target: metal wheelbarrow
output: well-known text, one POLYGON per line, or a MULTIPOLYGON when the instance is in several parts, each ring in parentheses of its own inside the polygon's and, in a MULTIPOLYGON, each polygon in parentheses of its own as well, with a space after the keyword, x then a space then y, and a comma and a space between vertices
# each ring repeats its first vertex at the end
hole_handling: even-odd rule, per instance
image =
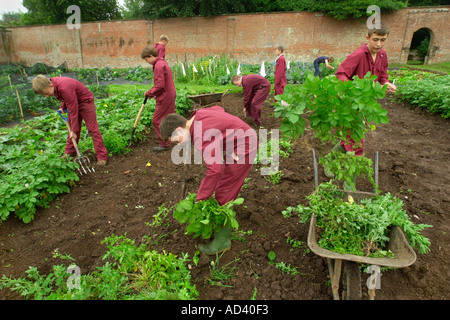
MULTIPOLYGON (((416 254, 408 242, 401 228, 397 226, 392 227, 389 234, 389 241, 385 249, 390 251, 394 254, 394 258, 376 258, 361 256, 350 254, 342 254, 320 247, 317 241, 319 237, 316 226, 316 218, 314 213, 310 221, 307 243, 312 252, 326 259, 331 282, 331 286, 334 300, 338 300, 341 298, 347 300, 357 300, 362 298, 361 273, 357 263, 367 264, 370 265, 370 271, 379 270, 379 266, 399 268, 410 266, 416 261, 416 254), (342 292, 338 289, 342 279, 342 292)), ((343 195, 351 195, 356 202, 376 195, 376 193, 357 191, 353 192, 341 190, 343 195)), ((373 300, 375 297, 375 289, 379 288, 379 284, 372 282, 370 285, 368 280, 368 290, 369 299, 373 300)), ((313 150, 315 181, 316 188, 318 185, 318 173, 314 148, 313 150)), ((376 151, 375 156, 375 182, 378 186, 378 154, 376 151)), ((367 279, 377 281, 376 275, 367 279)))
POLYGON ((192 95, 188 96, 188 98, 201 105, 207 105, 212 103, 221 101, 221 100, 225 94, 229 91, 229 89, 224 92, 214 93, 196 95, 192 95))
MULTIPOLYGON (((72 136, 72 141, 75 148, 76 149, 77 157, 74 158, 73 161, 79 164, 80 168, 77 169, 79 174, 81 175, 86 174, 93 172, 95 172, 95 170, 91 165, 89 158, 86 156, 81 155, 76 140, 72 136)), ((66 124, 68 131, 68 132, 70 136, 71 129, 70 125, 68 121, 68 116, 66 117, 63 116, 61 110, 58 110, 58 113, 62 119, 63 119, 66 124)))

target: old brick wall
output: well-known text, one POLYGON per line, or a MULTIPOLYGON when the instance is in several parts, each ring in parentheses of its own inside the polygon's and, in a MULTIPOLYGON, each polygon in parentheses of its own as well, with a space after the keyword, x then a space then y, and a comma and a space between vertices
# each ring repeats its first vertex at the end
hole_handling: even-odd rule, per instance
MULTIPOLYGON (((244 14, 213 17, 176 18, 156 20, 109 21, 85 23, 81 24, 81 29, 70 29, 65 25, 22 27, 11 28, 0 31, 3 39, 0 43, 0 63, 12 61, 30 65, 41 62, 56 66, 66 62, 70 68, 77 67, 91 68, 100 67, 123 68, 146 64, 139 56, 143 47, 154 44, 162 33, 170 37, 166 58, 170 64, 185 61, 192 61, 201 56, 225 53, 243 63, 259 64, 263 61, 272 61, 275 57, 275 47, 281 45, 285 47, 285 56, 292 61, 311 61, 319 55, 332 55, 336 58, 344 58, 365 42, 366 26, 365 21, 348 20, 338 21, 319 13, 297 12, 288 13, 244 14)), ((428 63, 450 61, 450 28, 447 22, 450 17, 450 6, 442 7, 410 8, 388 14, 382 14, 382 18, 390 24, 391 34, 385 46, 391 63, 406 63, 413 34, 420 28, 429 28, 431 35, 430 52, 428 63)))

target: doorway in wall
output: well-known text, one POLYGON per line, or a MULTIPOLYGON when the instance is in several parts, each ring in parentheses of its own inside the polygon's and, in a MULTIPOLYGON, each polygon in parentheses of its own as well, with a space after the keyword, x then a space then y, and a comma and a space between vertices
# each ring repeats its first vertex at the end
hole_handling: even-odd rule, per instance
POLYGON ((411 43, 407 64, 416 65, 427 64, 429 53, 430 45, 432 38, 432 31, 427 28, 422 28, 414 32, 411 43))

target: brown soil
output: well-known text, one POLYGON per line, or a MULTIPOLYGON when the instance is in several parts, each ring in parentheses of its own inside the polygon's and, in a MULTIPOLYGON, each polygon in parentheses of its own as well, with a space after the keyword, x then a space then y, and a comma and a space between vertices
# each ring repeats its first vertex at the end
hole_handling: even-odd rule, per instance
MULTIPOLYGON (((150 227, 145 222, 151 222, 162 204, 171 207, 181 199, 182 166, 173 164, 170 159, 170 152, 154 153, 153 148, 157 142, 153 130, 146 141, 136 144, 128 154, 111 158, 107 167, 82 178, 70 194, 62 195, 46 209, 40 209, 31 223, 25 224, 12 217, 0 226, 0 273, 20 278, 30 266, 36 266, 42 274, 49 273, 53 265, 62 262, 51 257, 55 248, 74 257, 82 273, 89 273, 104 264, 102 257, 106 250, 103 240, 112 234, 125 235, 139 243, 145 235, 155 238, 155 249, 178 254, 185 252, 192 257, 200 240, 184 234, 184 228, 169 214, 163 227, 150 227)), ((220 300, 224 299, 249 300, 257 289, 257 299, 280 300, 333 300, 325 259, 311 252, 306 245, 308 226, 299 222, 297 217, 284 218, 281 212, 288 206, 307 203, 305 197, 314 190, 314 175, 311 147, 315 148, 319 154, 325 154, 333 146, 320 144, 309 131, 294 145, 294 153, 288 158, 280 158, 280 168, 284 175, 279 184, 272 185, 260 175, 256 164, 250 172, 248 186, 240 193, 245 199, 244 205, 237 207, 240 230, 253 232, 243 236, 245 241, 233 239, 232 249, 224 254, 220 260, 221 267, 233 260, 235 278, 227 283, 230 287, 209 285, 207 280, 210 275, 209 258, 201 254, 199 265, 192 268, 192 276, 202 299, 220 300), (276 252, 276 262, 283 262, 297 268, 300 273, 294 276, 282 272, 270 264, 267 254, 271 251, 276 252), (286 242, 287 237, 304 242, 303 246, 296 248, 286 242)), ((447 214, 450 199, 449 178, 450 136, 449 121, 420 109, 397 103, 386 97, 381 103, 389 112, 390 123, 379 127, 366 138, 366 155, 372 157, 375 151, 379 151, 379 180, 381 192, 390 192, 404 200, 406 210, 415 223, 432 224, 433 228, 425 229, 423 234, 431 240, 431 253, 417 255, 417 261, 410 267, 382 271, 381 288, 376 294, 376 299, 403 299, 438 300, 450 298, 450 280, 448 247, 450 224, 447 214)), ((190 164, 186 172, 187 192, 196 192, 205 171, 204 165, 190 164)), ((242 117, 242 94, 227 94, 221 103, 228 112, 242 117)), ((262 111, 262 125, 266 128, 278 128, 281 120, 274 117, 267 101, 262 111)), ((0 299, 22 299, 18 295, 7 290, 1 290, 0 299)), ((362 284, 365 300, 367 289, 365 285, 368 274, 362 273, 362 284)), ((320 182, 327 180, 320 169, 320 182)))

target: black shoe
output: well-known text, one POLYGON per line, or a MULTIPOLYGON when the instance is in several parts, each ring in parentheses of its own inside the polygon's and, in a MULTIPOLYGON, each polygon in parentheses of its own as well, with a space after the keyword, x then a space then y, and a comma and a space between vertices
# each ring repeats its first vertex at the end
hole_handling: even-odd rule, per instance
POLYGON ((154 147, 154 151, 161 152, 161 151, 165 151, 169 149, 168 147, 156 146, 158 147, 154 147))

